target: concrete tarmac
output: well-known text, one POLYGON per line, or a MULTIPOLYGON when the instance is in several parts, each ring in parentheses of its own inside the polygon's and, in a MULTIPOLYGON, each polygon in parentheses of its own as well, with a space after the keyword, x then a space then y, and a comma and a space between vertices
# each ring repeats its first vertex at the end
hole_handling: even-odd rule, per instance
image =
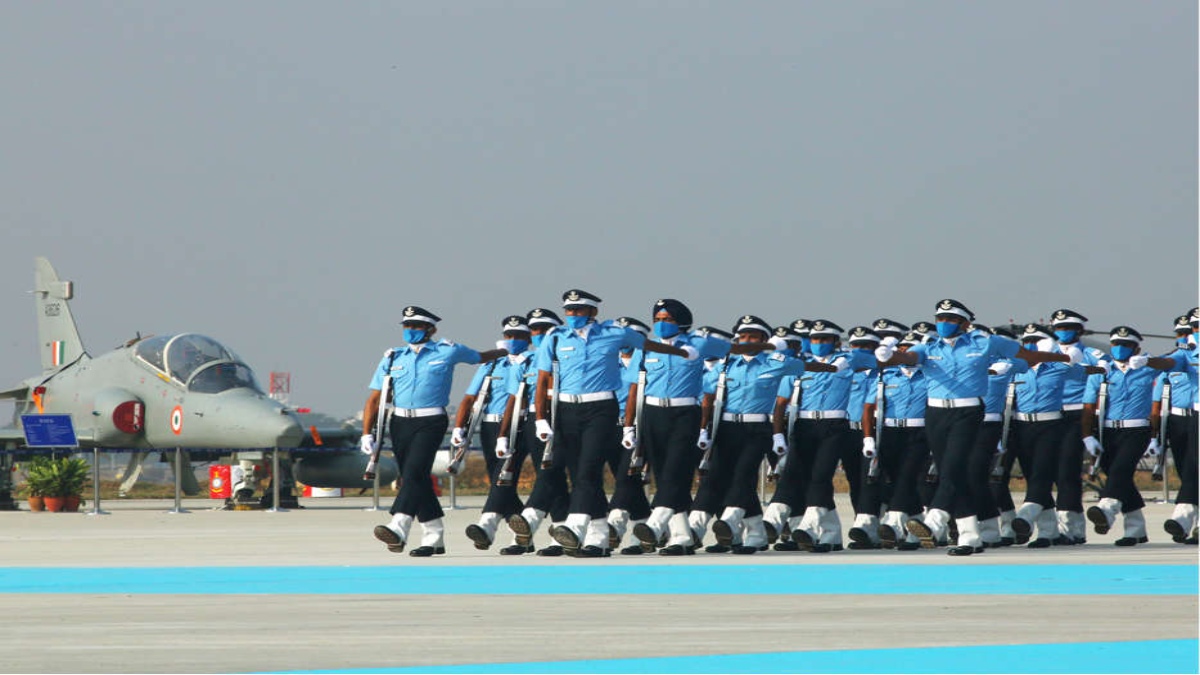
MULTIPOLYGON (((977 568, 982 578, 1007 566, 1062 565, 1064 571, 1081 566, 1183 566, 1194 580, 1198 548, 1172 543, 1161 527, 1173 507, 1152 502, 1145 511, 1152 543, 1131 548, 1113 547, 1119 528, 1106 535, 1088 534, 1088 545, 1034 550, 1011 547, 963 559, 947 556, 944 551, 847 551, 823 555, 770 552, 749 556, 699 554, 679 559, 644 554, 589 561, 532 556, 507 557, 474 548, 462 531, 478 517, 482 497, 459 497, 459 509, 446 512, 448 554, 424 560, 387 552, 370 530, 389 516, 368 510, 370 498, 301 499, 306 508, 279 513, 215 511, 210 500, 183 500, 188 513, 168 514, 172 502, 115 500, 101 504, 109 515, 0 512, 0 672, 249 672, 376 669, 378 673, 404 667, 796 651, 1064 643, 1197 638, 1197 593, 1163 593, 1134 578, 1113 580, 1092 593, 1043 594, 943 591, 945 565, 977 568), (615 568, 688 570, 727 566, 725 594, 625 593, 618 587, 601 593, 541 594, 534 588, 506 589, 489 582, 489 569, 542 567, 602 574, 615 568), (77 575, 105 579, 105 568, 141 568, 148 589, 164 569, 195 568, 197 587, 182 593, 144 592, 136 585, 98 594, 4 583, 3 578, 37 578, 36 568, 75 568, 77 575), (915 566, 905 590, 867 595, 836 587, 772 594, 750 572, 769 565, 800 575, 842 565, 866 578, 899 563, 915 566), (463 587, 456 593, 430 593, 415 582, 411 592, 340 593, 338 581, 358 568, 393 571, 400 586, 408 576, 462 568, 463 587), (270 567, 288 591, 226 593, 215 568, 226 568, 231 578, 244 567, 270 567)), ((852 516, 844 494, 837 496, 845 530, 852 516)), ((1071 667, 1047 663, 1044 672, 1071 672, 1071 667)), ((536 543, 546 546, 549 537, 540 531, 536 543)))

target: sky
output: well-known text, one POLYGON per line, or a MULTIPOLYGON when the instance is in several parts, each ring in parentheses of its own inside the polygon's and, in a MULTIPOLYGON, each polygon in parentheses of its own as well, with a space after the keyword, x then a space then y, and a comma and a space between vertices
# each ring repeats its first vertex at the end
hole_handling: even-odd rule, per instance
MULTIPOLYGON (((401 308, 417 304, 442 316, 439 336, 485 350, 499 337, 501 317, 540 306, 559 309, 562 291, 580 287, 603 298, 601 318, 631 315, 647 321, 657 298, 676 297, 691 306, 697 323, 727 327, 749 312, 776 323, 824 317, 846 328, 884 316, 907 322, 930 318, 939 298, 962 300, 987 324, 1046 318, 1059 306, 1081 311, 1100 331, 1125 323, 1147 332, 1169 333, 1173 318, 1197 304, 1197 5, 1175 1, 671 2, 94 2, 16 0, 0 4, 0 50, 4 103, 0 108, 0 316, 4 317, 0 377, 12 385, 39 370, 31 288, 34 256, 45 255, 77 288, 72 307, 87 349, 97 355, 140 333, 201 332, 229 346, 254 368, 264 386, 270 370, 292 373, 291 403, 340 416, 361 410, 371 373, 385 349, 400 344, 401 308)), ((458 369, 452 401, 461 396, 472 370, 458 369)))

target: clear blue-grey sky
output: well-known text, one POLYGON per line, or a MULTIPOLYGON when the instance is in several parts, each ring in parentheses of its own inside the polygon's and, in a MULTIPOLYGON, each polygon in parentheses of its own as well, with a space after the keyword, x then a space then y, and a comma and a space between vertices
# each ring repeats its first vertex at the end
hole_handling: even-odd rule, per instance
MULTIPOLYGON (((0 378, 14 383, 38 370, 31 290, 34 255, 46 255, 78 289, 73 307, 86 345, 97 354, 141 333, 204 332, 238 351, 264 379, 271 369, 293 372, 292 402, 342 416, 361 408, 372 368, 385 348, 399 343, 398 311, 410 302, 442 314, 441 336, 489 348, 504 315, 557 304, 562 290, 578 286, 604 297, 603 316, 647 316, 653 300, 671 295, 691 304, 698 322, 725 326, 747 311, 777 322, 822 316, 848 327, 884 315, 908 322, 929 317, 935 300, 949 295, 969 304, 986 324, 1042 317, 1061 305, 1083 311, 1098 329, 1125 322, 1148 332, 1169 332, 1172 317, 1197 304, 1197 5, 1192 2, 591 2, 51 2, 19 0, 0 4, 0 63, 4 63, 0 163, 0 316, 5 316, 0 378)), ((461 368, 455 398, 471 374, 461 368)))

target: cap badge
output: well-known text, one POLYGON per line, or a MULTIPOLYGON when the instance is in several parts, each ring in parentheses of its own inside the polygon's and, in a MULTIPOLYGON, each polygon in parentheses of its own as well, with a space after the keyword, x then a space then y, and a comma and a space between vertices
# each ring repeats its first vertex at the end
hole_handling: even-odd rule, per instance
POLYGON ((939 302, 938 308, 942 310, 949 310, 954 307, 953 303, 949 299, 939 302))
POLYGON ((1054 319, 1058 320, 1062 320, 1067 318, 1067 313, 1063 310, 1059 310, 1054 314, 1054 319))
POLYGON ((417 313, 414 308, 410 306, 410 307, 405 308, 404 313, 403 311, 404 316, 409 316, 409 317, 413 316, 417 313))
POLYGON ((567 296, 567 300, 572 301, 577 301, 581 298, 578 292, 572 289, 567 296))
POLYGON ((741 322, 744 323, 752 323, 754 320, 752 316, 750 315, 746 315, 742 317, 741 322))
POLYGON ((1117 331, 1117 335, 1121 337, 1127 337, 1130 335, 1128 327, 1121 326, 1117 331))

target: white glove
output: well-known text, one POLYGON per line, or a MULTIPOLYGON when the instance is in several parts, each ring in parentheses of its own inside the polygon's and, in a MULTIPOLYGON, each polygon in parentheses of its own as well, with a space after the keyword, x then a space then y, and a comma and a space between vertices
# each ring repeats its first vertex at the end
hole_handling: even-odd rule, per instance
POLYGON ((702 428, 699 433, 697 444, 697 447, 702 450, 707 450, 711 443, 709 432, 706 428, 702 428))
MULTIPOLYGON (((1037 350, 1044 352, 1053 352, 1058 343, 1054 339, 1048 338, 1043 338, 1037 341, 1037 350)), ((1066 353, 1065 348, 1063 353, 1066 353)))
POLYGON ((508 347, 508 340, 499 340, 495 342, 495 348, 500 349, 507 351, 508 347))
POLYGON ((887 336, 881 341, 881 345, 892 347, 896 347, 899 343, 899 338, 892 336, 887 336))
POLYGON ((696 348, 689 345, 684 345, 680 348, 686 351, 685 360, 689 361, 693 361, 699 358, 699 352, 696 348))
POLYGON ((452 429, 450 444, 454 448, 462 447, 465 443, 465 430, 461 427, 456 427, 452 429))
POLYGON ((1098 439, 1094 436, 1088 436, 1083 438, 1083 442, 1086 450, 1091 456, 1096 457, 1103 449, 1098 439))
POLYGON ((1131 369, 1138 369, 1147 366, 1150 356, 1143 354, 1135 354, 1128 359, 1128 364, 1131 369))
POLYGON ((772 450, 776 455, 782 457, 787 453, 788 447, 784 433, 774 433, 772 439, 773 443, 772 450))
POLYGON ((996 361, 989 366, 989 373, 999 376, 1006 375, 1013 365, 1009 361, 996 361))
POLYGON ((1062 348, 1062 353, 1066 354, 1070 359, 1070 364, 1075 365, 1079 365, 1084 363, 1084 353, 1080 348, 1074 345, 1064 345, 1062 348))
POLYGON ((783 338, 777 336, 773 336, 768 339, 768 343, 772 345, 775 349, 780 351, 785 350, 789 348, 787 341, 783 338))
POLYGON ((881 362, 886 362, 892 357, 895 351, 895 346, 884 343, 880 343, 882 344, 874 350, 874 355, 877 360, 881 362))
POLYGON ((635 427, 628 426, 622 428, 622 436, 621 445, 626 449, 633 449, 636 443, 635 427))
POLYGON ((502 459, 508 458, 510 454, 509 450, 508 439, 505 437, 500 437, 496 439, 495 454, 497 458, 502 459))
POLYGON ((376 445, 373 434, 365 434, 361 436, 360 443, 360 449, 363 454, 370 455, 374 453, 376 445))
POLYGON ((877 455, 876 440, 872 437, 864 437, 862 447, 863 458, 872 459, 877 455))
POLYGON ((1158 439, 1152 437, 1143 456, 1150 458, 1157 457, 1161 451, 1158 439))
POLYGON ((836 369, 836 372, 841 373, 850 368, 851 366, 850 359, 846 357, 840 357, 834 361, 832 365, 834 365, 836 369))
POLYGON ((538 439, 544 442, 549 440, 553 435, 553 431, 550 423, 544 419, 537 419, 535 422, 536 435, 538 439))

